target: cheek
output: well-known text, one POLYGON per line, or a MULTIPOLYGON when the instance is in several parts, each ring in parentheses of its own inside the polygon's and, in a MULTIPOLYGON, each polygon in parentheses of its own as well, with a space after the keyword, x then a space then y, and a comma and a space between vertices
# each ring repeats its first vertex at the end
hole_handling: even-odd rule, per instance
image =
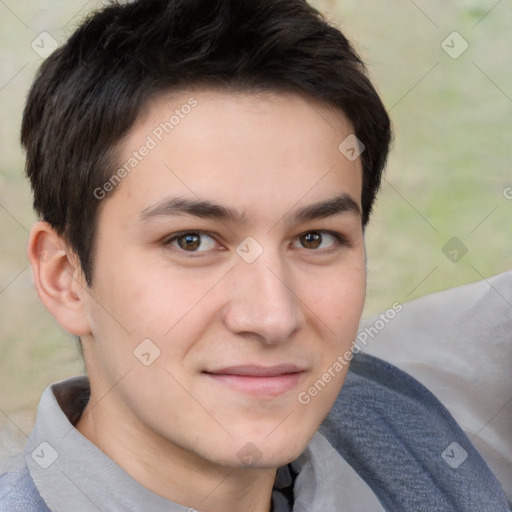
POLYGON ((191 352, 196 352, 200 347, 196 341, 203 338, 207 329, 212 326, 218 305, 215 298, 215 284, 220 278, 212 271, 208 277, 163 268, 159 266, 147 265, 135 274, 126 264, 109 273, 108 281, 104 279, 102 289, 97 291, 97 300, 92 301, 94 322, 93 334, 99 357, 110 365, 109 373, 113 375, 131 368, 137 375, 143 372, 144 380, 158 378, 151 372, 145 372, 145 368, 136 359, 136 353, 154 352, 159 355, 155 362, 155 366, 163 368, 168 367, 181 374, 184 361, 191 352))
POLYGON ((355 258, 351 264, 341 264, 336 268, 322 269, 313 275, 303 277, 301 286, 306 303, 318 320, 323 320, 323 328, 334 337, 338 347, 345 341, 352 341, 356 333, 364 306, 365 297, 366 277, 363 256, 355 258))
POLYGON ((330 269, 329 278, 322 281, 324 285, 316 287, 316 293, 310 295, 310 312, 308 321, 316 336, 317 342, 312 373, 301 390, 298 400, 300 407, 304 408, 315 418, 324 418, 337 396, 344 382, 352 358, 351 347, 356 338, 365 298, 365 273, 364 260, 361 256, 361 264, 340 265, 337 270, 330 269))
POLYGON ((164 336, 200 302, 208 286, 208 280, 199 278, 192 273, 188 273, 163 265, 161 260, 153 261, 147 258, 139 258, 127 255, 119 264, 102 267, 103 273, 98 272, 97 279, 99 286, 95 291, 95 299, 109 315, 111 322, 121 324, 133 337, 164 336))
POLYGON ((324 306, 329 309, 329 315, 333 323, 333 328, 340 337, 340 339, 346 340, 346 334, 350 334, 350 341, 352 342, 356 336, 364 306, 365 298, 365 281, 364 276, 352 276, 351 280, 340 283, 333 292, 331 301, 324 306))

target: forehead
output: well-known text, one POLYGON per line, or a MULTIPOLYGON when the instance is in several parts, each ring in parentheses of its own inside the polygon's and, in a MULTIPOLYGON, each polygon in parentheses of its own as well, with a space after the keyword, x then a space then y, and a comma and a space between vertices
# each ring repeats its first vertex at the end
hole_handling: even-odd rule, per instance
POLYGON ((207 90, 197 90, 163 95, 153 99, 130 131, 120 149, 116 168, 112 171, 123 176, 117 181, 115 193, 106 203, 115 202, 119 208, 123 202, 129 211, 140 212, 169 195, 196 199, 202 198, 235 208, 245 215, 258 214, 274 220, 283 208, 289 209, 295 204, 319 201, 342 193, 348 194, 360 205, 362 173, 360 159, 350 161, 339 151, 339 144, 353 132, 350 123, 340 111, 293 93, 232 93, 207 90))

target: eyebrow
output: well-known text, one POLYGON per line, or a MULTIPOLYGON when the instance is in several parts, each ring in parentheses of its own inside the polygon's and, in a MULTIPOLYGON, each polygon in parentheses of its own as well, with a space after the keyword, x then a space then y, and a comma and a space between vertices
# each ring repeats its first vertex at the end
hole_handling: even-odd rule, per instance
POLYGON ((352 213, 358 216, 361 216, 361 210, 358 204, 350 195, 344 193, 336 197, 307 206, 300 210, 294 215, 295 219, 302 222, 315 220, 332 216, 347 212, 352 213))
MULTIPOLYGON (((162 200, 155 205, 143 210, 140 215, 141 221, 145 222, 157 217, 188 215, 204 218, 209 218, 241 225, 247 221, 247 217, 244 213, 232 208, 214 203, 210 201, 190 199, 179 197, 173 197, 162 200)), ((350 195, 344 193, 338 196, 306 206, 294 213, 293 219, 300 222, 305 222, 333 216, 347 212, 361 216, 361 210, 358 204, 350 195)))
POLYGON ((228 221, 237 224, 243 224, 247 220, 245 215, 234 209, 204 200, 196 200, 177 197, 164 199, 155 205, 143 210, 140 215, 141 221, 147 221, 155 217, 185 215, 189 215, 204 218, 210 218, 224 221, 228 221))

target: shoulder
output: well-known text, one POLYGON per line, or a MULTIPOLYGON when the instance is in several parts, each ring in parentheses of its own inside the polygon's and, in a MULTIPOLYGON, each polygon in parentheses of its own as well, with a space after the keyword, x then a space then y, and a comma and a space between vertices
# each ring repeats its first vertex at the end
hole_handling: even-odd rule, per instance
POLYGON ((446 511, 477 510, 509 511, 506 500, 499 484, 487 465, 445 407, 423 385, 401 370, 375 357, 360 353, 354 356, 344 385, 328 416, 320 427, 320 431, 347 462, 353 467, 372 489, 386 509, 397 511, 414 510, 442 510, 446 511))
POLYGON ((41 497, 34 483, 27 467, 25 466, 18 472, 10 472, 0 475, 0 512, 50 512, 44 501, 41 497))

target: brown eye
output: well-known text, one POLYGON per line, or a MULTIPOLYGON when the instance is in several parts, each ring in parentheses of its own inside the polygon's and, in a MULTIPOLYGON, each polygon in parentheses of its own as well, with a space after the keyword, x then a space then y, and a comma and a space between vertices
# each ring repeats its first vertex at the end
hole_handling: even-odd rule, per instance
POLYGON ((190 253, 194 252, 201 253, 215 248, 216 244, 215 240, 210 236, 205 233, 197 232, 181 232, 174 235, 165 242, 166 245, 169 245, 190 253))
POLYGON ((349 245, 346 239, 342 234, 328 231, 311 231, 298 236, 292 245, 296 248, 301 249, 318 250, 319 252, 325 250, 333 249, 337 246, 345 246, 349 245))
POLYGON ((304 248, 312 249, 316 249, 321 245, 322 241, 322 234, 318 232, 311 232, 300 236, 299 238, 301 243, 304 248))
POLYGON ((182 235, 177 238, 178 244, 181 248, 185 250, 189 250, 193 251, 199 248, 201 244, 201 238, 199 234, 188 234, 182 235))

